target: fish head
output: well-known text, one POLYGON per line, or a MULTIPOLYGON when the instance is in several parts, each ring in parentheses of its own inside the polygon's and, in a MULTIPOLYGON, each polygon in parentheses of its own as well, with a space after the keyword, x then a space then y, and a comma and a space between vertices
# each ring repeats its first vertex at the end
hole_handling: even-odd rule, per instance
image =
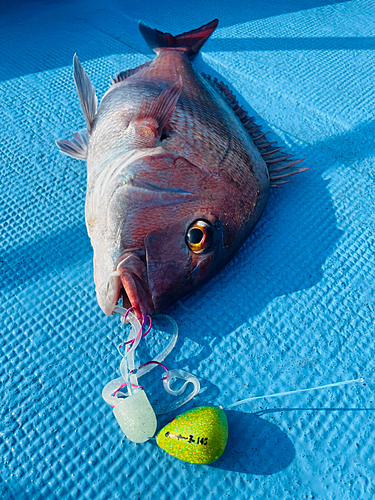
POLYGON ((159 312, 165 309, 183 297, 192 292, 213 275, 213 271, 220 265, 223 251, 223 230, 220 222, 213 213, 208 211, 202 212, 198 210, 180 218, 176 221, 172 221, 166 226, 150 232, 144 240, 144 246, 146 254, 148 284, 151 292, 155 312, 159 312))
POLYGON ((152 314, 162 311, 206 282, 226 264, 244 240, 246 216, 249 211, 249 190, 246 197, 247 211, 242 201, 241 186, 233 183, 224 175, 214 175, 180 155, 159 148, 151 152, 137 152, 135 156, 109 169, 110 180, 103 177, 96 185, 103 190, 99 195, 94 191, 86 206, 86 219, 94 251, 95 278, 99 305, 106 314, 112 314, 117 303, 121 297, 124 307, 134 307, 137 314, 152 314))
MULTIPOLYGON (((73 74, 88 130, 75 133, 73 141, 62 140, 56 142, 63 154, 87 160, 86 224, 94 252, 94 275, 99 305, 106 314, 112 314, 121 297, 124 307, 134 306, 136 314, 160 312, 210 279, 229 261, 242 244, 259 219, 265 205, 269 190, 269 178, 266 166, 259 153, 242 147, 242 140, 236 140, 238 120, 227 113, 222 116, 230 121, 228 131, 209 124, 206 130, 200 120, 194 124, 192 138, 185 115, 184 125, 176 127, 178 120, 195 102, 187 104, 181 75, 170 87, 161 80, 140 77, 133 81, 128 73, 117 79, 104 96, 98 110, 95 90, 79 61, 75 55, 73 74), (174 113, 181 95, 182 105, 175 117, 174 113)), ((238 133, 245 143, 250 140, 244 128, 238 133)), ((194 31, 183 39, 195 39, 198 32, 194 31)), ((195 41, 189 54, 200 48, 195 41)), ((202 110, 195 115, 202 118, 205 114, 202 110)), ((183 57, 179 52, 173 52, 174 56, 183 57)), ((204 28, 205 37, 211 31, 204 28)))

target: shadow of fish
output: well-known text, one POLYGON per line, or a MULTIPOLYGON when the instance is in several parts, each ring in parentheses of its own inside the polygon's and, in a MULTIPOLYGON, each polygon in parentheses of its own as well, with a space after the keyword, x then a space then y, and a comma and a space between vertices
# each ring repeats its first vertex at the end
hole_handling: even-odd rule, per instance
POLYGON ((301 160, 289 161, 290 155, 275 156, 281 149, 270 144, 225 85, 197 72, 191 61, 215 29, 219 21, 215 20, 201 28, 176 36, 150 28, 141 22, 139 28, 147 43, 158 54, 156 58, 136 68, 122 72, 112 79, 112 85, 103 98, 98 109, 95 90, 76 55, 73 62, 75 82, 87 129, 73 134, 73 140, 58 140, 57 144, 62 153, 87 161, 86 225, 94 251, 94 271, 98 303, 106 315, 112 314, 121 297, 124 307, 133 306, 137 314, 160 312, 196 289, 222 269, 242 245, 259 220, 266 204, 270 187, 285 182, 283 178, 306 169, 292 169, 301 160))

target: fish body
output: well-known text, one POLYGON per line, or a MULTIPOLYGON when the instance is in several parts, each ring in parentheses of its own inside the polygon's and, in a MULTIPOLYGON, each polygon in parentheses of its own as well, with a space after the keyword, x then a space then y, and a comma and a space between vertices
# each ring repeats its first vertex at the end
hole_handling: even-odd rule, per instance
POLYGON ((140 30, 157 55, 156 59, 117 75, 98 107, 95 90, 75 55, 74 62, 74 78, 88 130, 75 133, 73 141, 56 141, 61 151, 73 157, 87 160, 86 224, 94 251, 94 271, 98 302, 105 314, 112 314, 120 297, 125 307, 134 307, 137 314, 160 312, 207 281, 223 268, 242 245, 259 220, 267 202, 271 180, 268 165, 262 155, 271 156, 280 149, 270 150, 271 145, 264 141, 256 146, 254 142, 254 125, 225 86, 202 75, 195 68, 191 60, 216 27, 217 20, 196 30, 175 37, 140 24, 140 30))

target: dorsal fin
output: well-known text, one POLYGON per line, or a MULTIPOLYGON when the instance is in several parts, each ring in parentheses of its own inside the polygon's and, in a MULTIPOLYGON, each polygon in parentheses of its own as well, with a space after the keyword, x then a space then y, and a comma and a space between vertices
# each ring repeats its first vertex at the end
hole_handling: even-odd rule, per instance
POLYGON ((238 117, 265 161, 270 174, 270 179, 271 187, 279 187, 283 184, 291 181, 285 181, 284 178, 309 170, 308 168, 304 168, 292 169, 305 159, 290 161, 285 161, 291 159, 293 155, 286 155, 270 158, 284 148, 281 147, 271 148, 277 142, 269 142, 264 138, 269 132, 258 134, 260 127, 253 123, 254 117, 249 118, 246 113, 239 104, 236 98, 229 88, 224 83, 217 80, 217 78, 213 78, 209 75, 202 73, 202 75, 215 89, 220 91, 222 95, 238 117), (286 170, 291 170, 283 175, 276 175, 286 170))
POLYGON ((211 22, 197 29, 175 36, 174 36, 169 33, 165 33, 153 28, 152 28, 141 21, 139 23, 139 29, 150 48, 156 52, 160 49, 165 48, 179 50, 187 54, 190 58, 194 57, 216 28, 218 24, 218 20, 216 19, 211 22))
POLYGON ((73 75, 79 99, 86 123, 87 127, 87 130, 90 134, 91 130, 93 121, 96 114, 98 101, 96 94, 95 89, 87 75, 78 58, 75 53, 73 60, 73 75))

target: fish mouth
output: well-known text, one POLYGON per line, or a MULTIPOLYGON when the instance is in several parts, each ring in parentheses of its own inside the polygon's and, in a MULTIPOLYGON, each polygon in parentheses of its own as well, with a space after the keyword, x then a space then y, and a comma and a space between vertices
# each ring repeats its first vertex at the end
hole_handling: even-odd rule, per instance
POLYGON ((99 270, 94 258, 94 273, 98 303, 103 312, 107 315, 112 315, 121 300, 123 307, 127 309, 134 308, 134 314, 139 318, 143 315, 152 315, 155 311, 152 295, 148 286, 147 269, 146 261, 133 253, 128 253, 121 256, 113 267, 111 266, 114 270, 108 274, 106 278, 99 279, 98 272, 99 270))
POLYGON ((121 298, 124 309, 134 307, 134 314, 138 317, 142 316, 142 313, 146 315, 152 315, 155 311, 152 295, 148 286, 147 269, 146 261, 135 254, 131 253, 122 256, 118 261, 116 267, 116 276, 118 273, 117 296, 115 301, 116 305, 121 298))

